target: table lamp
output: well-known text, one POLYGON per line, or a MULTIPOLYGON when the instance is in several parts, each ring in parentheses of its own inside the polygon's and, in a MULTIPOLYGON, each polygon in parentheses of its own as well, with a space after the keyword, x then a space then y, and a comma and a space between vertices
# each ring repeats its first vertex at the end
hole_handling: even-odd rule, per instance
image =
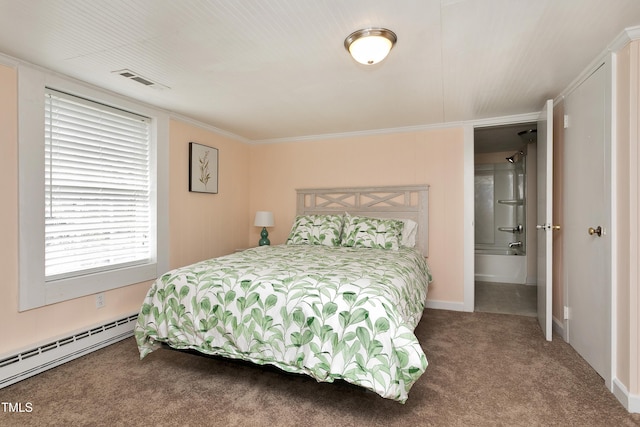
POLYGON ((259 246, 270 245, 270 242, 268 238, 268 232, 266 227, 270 227, 274 226, 274 217, 272 212, 266 211, 257 211, 255 217, 254 225, 259 227, 263 227, 261 233, 261 238, 259 241, 259 246))

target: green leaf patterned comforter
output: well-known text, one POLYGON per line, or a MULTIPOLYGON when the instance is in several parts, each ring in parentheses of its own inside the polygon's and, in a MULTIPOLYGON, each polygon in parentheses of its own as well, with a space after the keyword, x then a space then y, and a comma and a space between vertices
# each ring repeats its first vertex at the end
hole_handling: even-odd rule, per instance
POLYGON ((341 379, 376 392, 383 397, 405 402, 411 387, 427 368, 427 359, 413 332, 422 315, 431 274, 424 258, 412 249, 391 250, 299 245, 282 245, 255 248, 223 257, 208 260, 168 272, 154 283, 143 302, 134 332, 142 359, 162 342, 178 349, 194 349, 202 353, 246 360, 259 364, 270 364, 288 372, 307 374, 319 381, 331 382, 341 379))

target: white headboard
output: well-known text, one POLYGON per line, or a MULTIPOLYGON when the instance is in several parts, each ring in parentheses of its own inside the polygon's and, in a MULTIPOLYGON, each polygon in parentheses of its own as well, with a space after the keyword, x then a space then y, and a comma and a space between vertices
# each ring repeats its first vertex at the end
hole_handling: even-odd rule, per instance
POLYGON ((416 239, 416 246, 426 258, 428 254, 428 201, 429 185, 416 185, 412 186, 353 187, 337 188, 303 189, 297 189, 297 215, 320 214, 338 214, 346 212, 355 215, 384 218, 412 219, 418 223, 418 233, 416 239))

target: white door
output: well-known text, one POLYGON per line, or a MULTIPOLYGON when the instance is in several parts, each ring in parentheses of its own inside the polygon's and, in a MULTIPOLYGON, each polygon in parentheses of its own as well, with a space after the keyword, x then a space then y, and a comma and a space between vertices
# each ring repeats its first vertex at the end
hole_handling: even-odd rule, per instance
POLYGON ((564 214, 563 235, 566 301, 570 313, 566 326, 567 340, 584 359, 606 380, 610 380, 610 315, 611 311, 610 266, 610 239, 607 233, 609 225, 609 180, 606 173, 609 156, 606 132, 607 126, 606 117, 607 69, 603 65, 565 99, 565 110, 568 125, 565 131, 563 172, 564 192, 564 214))
POLYGON ((538 121, 537 128, 537 240, 537 301, 538 321, 547 340, 552 341, 552 244, 553 180, 553 100, 547 100, 538 121))

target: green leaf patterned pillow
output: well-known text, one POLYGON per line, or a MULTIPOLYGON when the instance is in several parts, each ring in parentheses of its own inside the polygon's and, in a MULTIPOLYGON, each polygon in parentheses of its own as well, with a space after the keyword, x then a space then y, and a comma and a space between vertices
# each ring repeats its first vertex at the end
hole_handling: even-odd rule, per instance
POLYGON ((345 226, 342 241, 342 246, 372 248, 398 250, 400 245, 401 235, 404 225, 402 221, 393 219, 383 219, 366 217, 352 216, 346 214, 345 221, 345 226))
POLYGON ((343 215, 301 215, 296 217, 289 236, 286 243, 296 245, 313 245, 340 246, 343 223, 343 215))

